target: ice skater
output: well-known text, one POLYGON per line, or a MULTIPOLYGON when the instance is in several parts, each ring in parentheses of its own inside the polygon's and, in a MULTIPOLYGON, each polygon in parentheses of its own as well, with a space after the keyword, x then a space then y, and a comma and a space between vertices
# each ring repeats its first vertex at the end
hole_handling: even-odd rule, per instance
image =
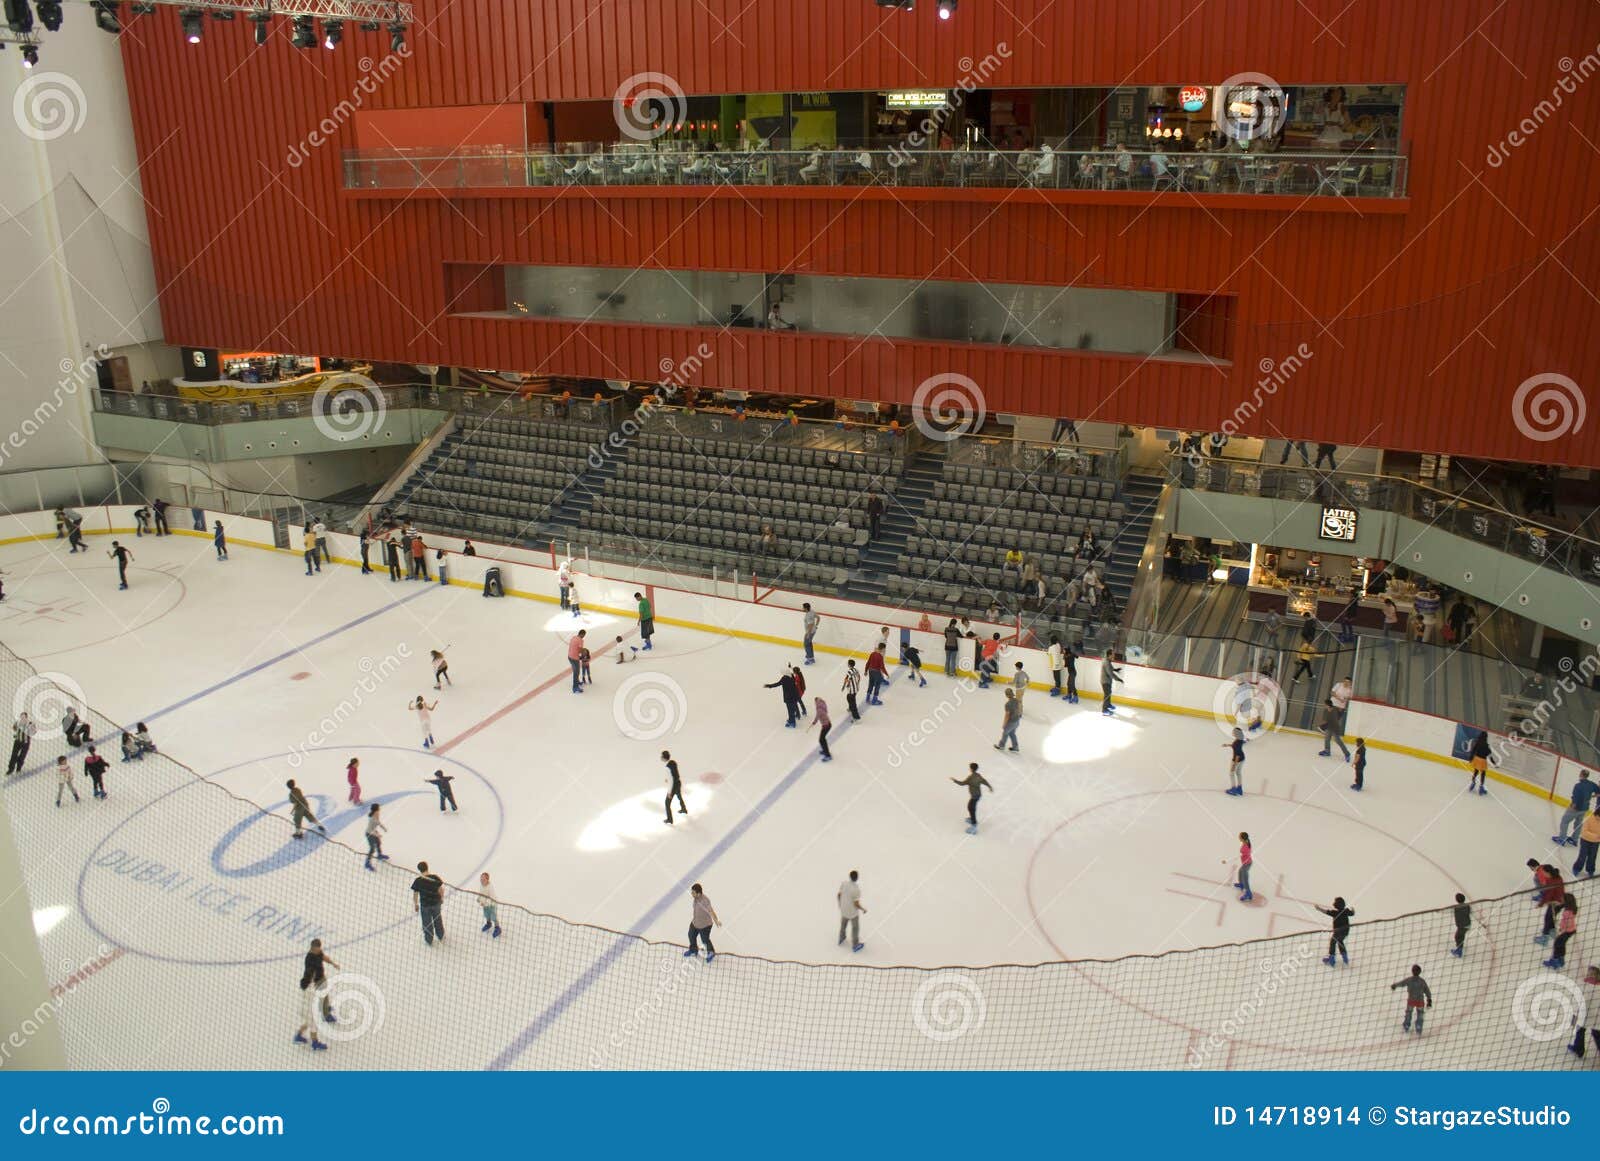
POLYGON ((312 1051, 325 1051, 329 1046, 318 1037, 319 1015, 319 999, 323 996, 316 977, 309 969, 303 971, 299 984, 300 993, 298 1003, 302 1021, 293 1038, 294 1043, 301 1044, 309 1043, 312 1051))
POLYGON ((306 567, 305 575, 309 576, 313 575, 313 565, 316 573, 321 573, 321 561, 319 556, 317 539, 311 525, 307 522, 303 529, 303 556, 306 567))
POLYGON ((780 688, 787 716, 786 728, 795 729, 799 714, 799 701, 793 672, 786 670, 776 682, 764 684, 763 688, 780 688))
POLYGON ((805 704, 806 683, 800 666, 793 666, 790 671, 794 680, 799 713, 802 718, 810 717, 810 713, 805 704))
POLYGON ((1433 1007, 1433 998, 1429 986, 1423 978, 1421 965, 1412 965, 1410 976, 1391 985, 1391 991, 1402 988, 1407 990, 1406 1009, 1402 1028, 1406 1032, 1411 1032, 1413 1027, 1413 1017, 1415 1017, 1415 1032, 1418 1036, 1422 1035, 1425 1009, 1433 1007))
POLYGON ((213 542, 217 560, 225 561, 229 558, 225 532, 221 521, 214 521, 213 533, 213 542))
POLYGON ((368 848, 364 866, 366 871, 376 871, 373 862, 374 856, 380 861, 388 861, 388 856, 382 852, 382 834, 386 832, 386 827, 380 817, 381 808, 379 803, 373 803, 369 808, 365 829, 366 840, 368 848))
POLYGON ((805 654, 804 664, 809 666, 815 663, 814 640, 818 628, 820 624, 820 617, 813 611, 812 606, 809 602, 805 602, 802 607, 803 611, 803 643, 805 654))
POLYGON ((414 880, 411 889, 413 893, 414 911, 420 918, 426 946, 432 947, 435 937, 442 943, 446 937, 442 922, 442 902, 444 883, 441 877, 429 871, 429 865, 425 860, 417 864, 418 875, 414 880))
POLYGON ((580 664, 580 685, 592 684, 592 675, 591 670, 592 652, 586 647, 580 650, 579 660, 580 664))
POLYGON ((584 692, 581 680, 581 669, 582 665, 581 656, 585 648, 586 630, 579 630, 579 632, 567 641, 567 657, 571 671, 571 692, 576 693, 584 692))
POLYGON ((1535 936, 1533 941, 1542 946, 1548 944, 1556 927, 1558 913, 1561 908, 1566 894, 1565 885, 1560 870, 1551 864, 1543 864, 1539 869, 1542 876, 1541 889, 1535 901, 1536 906, 1543 906, 1544 910, 1542 929, 1541 933, 1535 936))
MULTIPOLYGON (((1597 1050, 1600 1051, 1600 1026, 1591 1028, 1586 1026, 1581 1018, 1575 1021, 1575 1034, 1573 1042, 1567 1046, 1567 1050, 1582 1060, 1585 1056, 1585 1038, 1587 1033, 1591 1036, 1597 1050)), ((1583 978, 1583 982, 1591 987, 1600 985, 1600 966, 1590 965, 1583 978)), ((1590 1012, 1600 1011, 1591 1005, 1586 1009, 1590 1012)))
POLYGON ((1082 641, 1065 646, 1063 658, 1067 682, 1066 690, 1064 695, 1066 700, 1069 704, 1076 704, 1080 701, 1076 683, 1077 672, 1076 665, 1082 649, 1082 641))
POLYGON ((943 632, 945 659, 944 671, 946 676, 953 677, 957 676, 960 645, 962 634, 955 619, 951 618, 943 632))
POLYGON ((1327 966, 1336 966, 1335 952, 1345 965, 1349 964, 1346 942, 1350 926, 1350 921, 1355 913, 1353 909, 1348 907, 1343 897, 1335 897, 1331 908, 1318 907, 1317 910, 1333 919, 1328 954, 1322 961, 1327 966))
POLYGON ((1253 848, 1249 834, 1241 831, 1238 836, 1241 845, 1239 853, 1240 865, 1238 878, 1234 886, 1241 891, 1240 901, 1248 903, 1254 899, 1250 883, 1250 875, 1253 864, 1253 848))
POLYGON ((62 732, 69 746, 75 747, 83 745, 88 741, 90 734, 90 726, 80 718, 74 706, 69 706, 64 713, 61 725, 62 732))
POLYGON ((1469 755, 1470 774, 1468 792, 1476 788, 1479 795, 1486 795, 1486 774, 1491 756, 1491 748, 1487 731, 1480 731, 1472 743, 1469 755))
POLYGON ((70 791, 75 803, 81 802, 81 798, 75 788, 73 771, 65 754, 57 757, 56 771, 58 776, 58 787, 55 802, 56 808, 61 806, 63 791, 70 791))
POLYGON ((80 551, 87 552, 87 546, 82 534, 82 515, 71 511, 68 515, 68 526, 69 554, 80 551))
POLYGON ((431 711, 437 708, 437 703, 427 703, 423 695, 417 695, 415 699, 408 707, 419 715, 419 726, 423 737, 422 748, 428 750, 432 748, 434 741, 432 730, 431 711))
POLYGON ((360 761, 358 757, 352 757, 347 764, 348 802, 358 806, 362 804, 362 792, 359 780, 359 771, 360 761))
POLYGON ((1574 876, 1585 875, 1591 878, 1596 874, 1596 859, 1600 849, 1600 809, 1585 818, 1579 835, 1580 840, 1579 853, 1572 869, 1574 876))
POLYGON ((1114 683, 1124 681, 1121 671, 1114 665, 1112 652, 1108 649, 1103 656, 1101 667, 1101 682, 1103 698, 1101 711, 1103 715, 1114 715, 1115 709, 1112 699, 1113 687, 1114 683))
POLYGON ((904 659, 910 667, 909 679, 919 683, 919 688, 927 685, 926 679, 922 675, 922 660, 919 651, 914 644, 907 642, 903 647, 902 651, 904 659))
POLYGON ((813 727, 819 729, 818 743, 822 762, 832 762, 832 756, 827 741, 832 725, 831 719, 826 701, 820 697, 814 700, 814 709, 815 713, 813 727))
POLYGON ((108 764, 104 758, 98 754, 94 746, 90 745, 84 761, 84 770, 91 783, 93 797, 104 801, 108 797, 104 783, 104 775, 108 764))
POLYGON ((13 727, 13 744, 6 774, 20 773, 31 746, 32 740, 38 730, 28 711, 24 710, 18 716, 13 727))
POLYGON ((857 699, 860 681, 860 672, 856 667, 855 659, 848 659, 841 690, 846 694, 847 707, 853 720, 860 720, 857 699))
POLYGON ((1585 768, 1580 773, 1569 794, 1569 807, 1562 813, 1557 834, 1552 836, 1552 841, 1559 845, 1578 845, 1577 831, 1589 813, 1594 798, 1596 785, 1591 779, 1590 772, 1585 768))
POLYGON ((290 779, 286 783, 294 830, 292 837, 296 839, 304 839, 303 829, 308 821, 321 835, 326 836, 325 828, 313 813, 305 796, 294 780, 290 779))
POLYGON ((1357 737, 1353 755, 1350 760, 1353 768, 1354 776, 1354 781, 1350 789, 1360 793, 1364 788, 1364 776, 1367 760, 1367 746, 1364 738, 1357 737))
POLYGON ((569 608, 574 619, 581 618, 581 605, 576 577, 569 578, 568 591, 569 608))
POLYGON ((134 559, 132 553, 118 541, 114 540, 107 556, 115 560, 119 576, 119 590, 128 590, 127 571, 128 564, 134 559))
POLYGON ((1022 708, 1021 701, 1014 689, 1008 688, 1004 692, 1005 700, 1003 708, 1002 731, 999 740, 993 748, 1004 752, 1008 739, 1010 752, 1020 752, 1016 733, 1022 717, 1022 708))
POLYGON ((967 809, 967 820, 966 834, 975 835, 978 831, 978 806, 984 788, 994 789, 980 773, 978 763, 969 763, 969 775, 964 779, 951 778, 952 783, 968 788, 969 797, 967 809))
POLYGON ((672 806, 675 797, 681 813, 685 818, 689 814, 683 795, 680 771, 677 763, 672 757, 669 751, 663 750, 660 756, 666 767, 665 825, 674 825, 672 806))
POLYGON ((499 938, 503 932, 498 919, 498 902, 491 883, 490 874, 486 871, 480 874, 479 896, 484 922, 480 930, 483 933, 490 933, 492 938, 499 938))
POLYGON ((399 582, 402 578, 400 562, 400 548, 396 541, 392 529, 381 538, 386 566, 391 582, 399 582))
POLYGON ((572 606, 569 598, 572 585, 572 576, 571 561, 563 561, 559 566, 557 579, 561 610, 567 610, 572 606))
POLYGON ((449 665, 443 650, 431 650, 430 654, 435 680, 434 688, 439 691, 442 687, 441 683, 454 685, 449 676, 449 665))
POLYGON ((616 663, 620 665, 634 659, 632 655, 639 651, 638 647, 632 647, 624 648, 624 641, 622 636, 618 635, 615 639, 615 655, 616 663))
POLYGON ((1022 710, 1024 696, 1031 684, 1031 676, 1025 671, 1023 662, 1019 661, 1014 664, 1014 672, 1010 682, 1011 690, 1017 700, 1019 716, 1022 710))
POLYGON ((1454 938, 1450 954, 1458 959, 1464 956, 1464 942, 1472 923, 1472 909, 1464 894, 1458 892, 1455 896, 1455 904, 1452 910, 1454 926, 1454 938))
POLYGON ((156 753, 157 749, 150 735, 147 725, 142 721, 137 724, 134 734, 134 742, 138 749, 140 758, 146 753, 156 753))
POLYGON ((869 656, 865 666, 868 682, 867 705, 883 705, 879 695, 888 682, 885 647, 881 641, 869 656))
POLYGON ((1003 648, 1000 638, 1000 634, 996 632, 987 640, 983 641, 979 647, 981 656, 975 660, 975 668, 979 675, 979 688, 983 689, 988 687, 998 673, 999 658, 1003 648))
POLYGON ((703 942, 706 950, 706 963, 711 964, 716 954, 711 938, 712 926, 722 926, 709 897, 704 894, 701 884, 696 883, 691 886, 692 911, 689 932, 689 947, 683 954, 685 958, 698 956, 698 944, 703 942))
POLYGON ((637 603, 639 633, 643 642, 642 648, 647 651, 653 649, 652 640, 654 629, 652 602, 643 594, 635 591, 634 598, 637 603))
POLYGON ((454 780, 454 776, 447 775, 440 769, 435 771, 432 778, 423 781, 436 787, 439 797, 439 811, 444 814, 447 805, 452 812, 458 812, 458 807, 451 784, 454 780))
POLYGON ((1337 744, 1346 762, 1350 761, 1350 752, 1341 735, 1344 721, 1344 712, 1331 703, 1323 709, 1319 724, 1319 728, 1323 738, 1323 748, 1318 752, 1318 756, 1331 757, 1331 746, 1337 744))
POLYGON ((1223 744, 1223 748, 1230 749, 1229 773, 1230 787, 1224 793, 1234 796, 1242 797, 1242 771, 1245 760, 1245 747, 1248 741, 1242 729, 1235 727, 1232 731, 1232 740, 1223 744))
POLYGON ((133 513, 136 523, 136 538, 140 538, 150 531, 150 510, 146 505, 135 509, 133 513))
POLYGON ((848 931, 853 952, 860 952, 865 947, 860 937, 860 916, 868 910, 862 905, 858 871, 852 869, 836 893, 836 899, 840 912, 838 944, 843 946, 848 931))

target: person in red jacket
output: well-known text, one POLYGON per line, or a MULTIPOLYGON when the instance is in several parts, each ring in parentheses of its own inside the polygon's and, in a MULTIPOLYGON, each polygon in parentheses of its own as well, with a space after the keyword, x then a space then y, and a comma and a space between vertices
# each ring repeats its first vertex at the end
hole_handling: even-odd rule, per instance
POLYGON ((430 580, 426 560, 426 546, 422 537, 419 533, 411 542, 412 565, 420 579, 426 582, 430 580))
POLYGON ((799 712, 802 719, 811 716, 804 702, 806 684, 800 667, 792 667, 799 712))
POLYGON ((882 643, 880 643, 869 656, 865 666, 868 682, 867 705, 882 705, 879 693, 887 682, 887 673, 882 643))
POLYGON ((1541 890, 1535 903, 1544 907, 1542 933, 1534 937, 1534 942, 1543 945, 1549 943, 1556 925, 1557 914, 1561 909, 1565 894, 1565 885, 1559 870, 1551 864, 1543 864, 1535 876, 1540 879, 1541 890))

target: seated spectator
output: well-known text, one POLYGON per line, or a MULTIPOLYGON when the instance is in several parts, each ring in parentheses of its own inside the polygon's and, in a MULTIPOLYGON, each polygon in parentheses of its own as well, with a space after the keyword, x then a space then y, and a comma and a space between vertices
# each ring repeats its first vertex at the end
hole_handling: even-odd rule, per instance
POLYGON ((778 552, 778 542, 776 534, 771 525, 763 525, 760 534, 760 551, 767 556, 776 556, 778 552))
POLYGON ((1099 550, 1098 544, 1091 530, 1086 527, 1081 533, 1075 555, 1079 558, 1092 561, 1097 558, 1099 550))
POLYGON ((1011 548, 1006 551, 1002 565, 1002 574, 1014 572, 1019 582, 1022 574, 1023 554, 1019 549, 1011 548))

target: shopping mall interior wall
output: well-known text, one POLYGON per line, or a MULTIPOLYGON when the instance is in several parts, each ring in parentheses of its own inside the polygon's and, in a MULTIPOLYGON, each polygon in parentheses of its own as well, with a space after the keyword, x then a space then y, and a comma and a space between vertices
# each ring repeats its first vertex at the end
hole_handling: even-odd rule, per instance
POLYGON ((134 384, 159 372, 159 356, 150 353, 162 334, 124 75, 116 39, 96 30, 88 6, 68 5, 62 29, 48 36, 38 67, 26 71, 16 51, 0 53, 0 93, 10 114, 0 119, 0 298, 0 452, 0 471, 99 461, 88 424, 89 392, 96 379, 92 353, 100 347, 130 356, 134 384))

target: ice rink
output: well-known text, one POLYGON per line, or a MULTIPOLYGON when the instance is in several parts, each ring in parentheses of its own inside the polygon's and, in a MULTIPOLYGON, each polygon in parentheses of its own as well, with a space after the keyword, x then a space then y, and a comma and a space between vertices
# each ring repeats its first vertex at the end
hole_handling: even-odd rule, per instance
POLYGON ((72 1062, 85 1067, 885 1066, 1442 1067, 1505 1042, 1505 1063, 1565 1068, 1562 1040, 1524 1035, 1525 981, 1577 995, 1584 923, 1560 987, 1543 968, 1528 898, 1482 906, 1463 960, 1450 958, 1447 915, 1366 929, 1361 924, 1527 887, 1526 858, 1551 859, 1558 807, 1494 782, 1489 797, 1466 796, 1464 771, 1373 748, 1364 794, 1350 792, 1351 769, 1304 734, 1267 734, 1249 745, 1244 798, 1228 797, 1226 734, 1213 719, 1129 705, 1101 716, 1095 664, 1083 664, 1081 704, 1049 699, 1036 668, 1015 755, 996 753, 1001 695, 927 664, 925 689, 898 666, 882 702, 851 723, 839 688, 847 650, 863 657, 876 638, 868 625, 825 619, 806 697, 830 703, 835 761, 820 763, 810 719, 788 730, 774 680, 803 657, 798 646, 673 625, 673 592, 657 588, 655 649, 642 653, 631 613, 566 614, 551 601, 487 600, 471 587, 391 581, 339 563, 308 579, 299 556, 236 544, 224 563, 199 536, 135 539, 130 590, 120 591, 101 535, 83 556, 52 540, 0 546, 0 640, 55 685, 12 671, 5 692, 53 716, 65 686, 110 722, 147 722, 163 756, 124 765, 103 718, 94 732, 111 763, 108 798, 55 806, 54 760, 64 746, 51 720, 5 792, 72 1062), (315 1057, 291 1044, 301 952, 319 934, 361 993, 350 1000, 360 1034, 315 1057), (475 898, 456 892, 446 906, 447 943, 425 950, 411 912, 410 869, 421 859, 460 889, 491 871, 505 935, 482 935, 475 898), (681 958, 691 881, 702 882, 721 919, 713 966, 681 958), (348 804, 344 766, 359 756, 366 802, 382 802, 390 866, 362 871, 364 809, 348 804), (1420 959, 1437 998, 1425 1039, 1401 1037, 1396 982, 1420 959), (1340 894, 1357 910, 1350 967, 1324 968, 1328 903, 1340 894), (864 949, 838 945, 835 892, 850 869, 861 872, 864 949), (285 779, 304 787, 332 838, 288 839, 285 779), (1113 959, 1159 955, 1107 965, 940 972, 842 971, 798 964, 941 968, 1113 959), (664 825, 663 747, 681 763, 690 815, 664 825), (565 642, 580 627, 594 645, 593 683, 571 693, 565 642), (965 834, 963 775, 974 760, 990 783, 977 836, 965 834), (1254 837, 1256 902, 1242 905, 1232 887, 1241 829, 1254 837), (428 776, 451 774, 460 811, 441 813, 428 776), (409 701, 437 698, 430 754, 409 701), (447 648, 452 685, 433 691, 429 650, 447 648), (1171 953, 1285 936, 1302 937, 1186 956, 1171 953))

